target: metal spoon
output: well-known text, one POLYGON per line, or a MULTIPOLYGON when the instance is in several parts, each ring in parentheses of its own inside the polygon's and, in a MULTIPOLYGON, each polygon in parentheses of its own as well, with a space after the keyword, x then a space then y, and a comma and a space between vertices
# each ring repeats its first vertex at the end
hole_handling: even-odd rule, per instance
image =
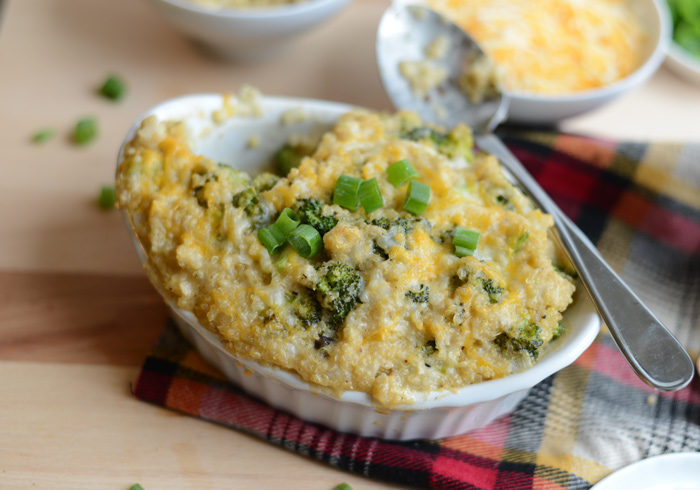
POLYGON ((479 46, 461 29, 438 14, 426 8, 411 5, 390 7, 382 17, 377 34, 377 62, 384 87, 395 107, 415 111, 426 121, 449 127, 462 123, 468 124, 475 133, 475 143, 480 149, 497 157, 513 179, 541 209, 553 216, 556 229, 554 233, 577 271, 583 285, 610 331, 619 348, 637 375, 650 386, 662 391, 674 391, 685 387, 692 379, 694 372, 693 362, 681 344, 602 258, 593 244, 557 206, 517 159, 491 131, 506 117, 509 99, 500 89, 479 103, 471 103, 457 82, 461 74, 475 59, 486 56, 479 46), (446 36, 448 49, 435 63, 447 70, 447 80, 426 94, 417 95, 399 69, 400 62, 426 59, 426 47, 438 38, 446 36))

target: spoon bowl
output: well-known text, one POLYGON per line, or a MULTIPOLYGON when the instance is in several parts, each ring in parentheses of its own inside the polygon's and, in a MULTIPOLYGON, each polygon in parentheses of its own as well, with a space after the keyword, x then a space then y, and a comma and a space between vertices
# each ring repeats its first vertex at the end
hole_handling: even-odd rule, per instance
POLYGON ((450 126, 465 122, 473 129, 477 148, 497 157, 506 171, 506 175, 526 193, 544 211, 553 216, 556 237, 577 272, 582 284, 610 331, 619 348, 636 374, 649 385, 661 391, 673 391, 683 388, 693 379, 694 367, 691 358, 675 337, 601 257, 594 245, 558 207, 518 160, 491 131, 506 117, 508 98, 497 82, 480 102, 470 101, 463 90, 462 75, 472 68, 469 64, 484 60, 486 54, 463 30, 432 10, 416 5, 389 7, 379 25, 377 40, 377 60, 384 87, 396 108, 416 111, 425 121, 450 126), (402 62, 424 62, 423 70, 443 70, 443 81, 424 93, 417 93, 411 79, 401 74, 402 62), (445 48, 440 57, 432 56, 432 47, 437 41, 445 48))
POLYGON ((487 59, 484 51, 457 26, 425 8, 416 5, 402 8, 391 8, 383 17, 379 26, 376 51, 378 66, 384 87, 395 107, 416 112, 427 122, 453 127, 462 122, 476 130, 481 129, 492 131, 503 121, 508 112, 509 98, 504 92, 495 97, 485 98, 478 103, 472 102, 459 87, 459 80, 463 72, 478 59, 487 59), (401 63, 408 61, 425 60, 427 47, 440 38, 449 40, 448 48, 442 58, 427 60, 434 69, 444 70, 447 75, 446 83, 441 84, 439 90, 431 90, 419 96, 412 90, 410 82, 400 71, 401 63), (420 29, 414 30, 415 22, 420 22, 420 29))

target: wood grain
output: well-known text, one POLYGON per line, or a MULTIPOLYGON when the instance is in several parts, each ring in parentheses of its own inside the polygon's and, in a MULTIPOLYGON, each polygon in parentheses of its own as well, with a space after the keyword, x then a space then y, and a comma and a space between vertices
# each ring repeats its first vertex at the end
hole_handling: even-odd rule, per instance
POLYGON ((149 349, 165 325, 167 310, 161 298, 144 276, 123 276, 56 273, 0 272, 0 324, 2 328, 0 339, 0 360, 13 360, 43 362, 80 363, 137 366, 141 364, 149 349))

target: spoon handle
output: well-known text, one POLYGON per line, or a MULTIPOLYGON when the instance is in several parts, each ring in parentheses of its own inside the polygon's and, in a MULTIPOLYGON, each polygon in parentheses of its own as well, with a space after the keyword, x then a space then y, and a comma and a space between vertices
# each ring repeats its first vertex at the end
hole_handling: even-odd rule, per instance
POLYGON ((661 391, 674 391, 685 387, 693 377, 694 367, 689 355, 674 336, 602 258, 596 248, 574 223, 564 214, 518 160, 493 133, 475 136, 477 147, 496 156, 516 181, 541 209, 553 216, 559 240, 578 273, 584 287, 590 296, 598 312, 605 322, 620 350, 638 376, 649 385, 661 391))

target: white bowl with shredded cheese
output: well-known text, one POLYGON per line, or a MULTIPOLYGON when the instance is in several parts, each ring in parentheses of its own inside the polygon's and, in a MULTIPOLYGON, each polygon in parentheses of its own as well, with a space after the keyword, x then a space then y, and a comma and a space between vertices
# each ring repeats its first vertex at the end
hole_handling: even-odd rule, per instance
MULTIPOLYGON (((442 438, 475 430, 513 411, 534 385, 575 361, 594 340, 601 326, 600 320, 579 283, 572 303, 563 315, 562 322, 568 326, 565 334, 552 342, 537 362, 530 368, 501 378, 468 385, 461 388, 419 394, 414 403, 387 408, 379 406, 367 392, 345 391, 340 396, 330 394, 291 372, 246 359, 234 357, 217 336, 199 322, 193 313, 180 308, 171 299, 166 301, 180 330, 207 360, 233 382, 271 405, 308 421, 325 425, 336 430, 367 436, 401 440, 442 438)), ((339 117, 352 108, 344 104, 306 99, 262 97, 252 89, 245 89, 237 97, 212 94, 196 95, 170 100, 146 112, 131 129, 119 154, 119 165, 129 157, 129 144, 141 127, 142 121, 152 115, 163 121, 185 121, 190 138, 189 147, 196 153, 255 175, 286 140, 304 134, 320 134, 329 129, 339 117)), ((136 234, 134 226, 125 210, 126 223, 140 259, 146 268, 150 267, 148 254, 136 234)))
POLYGON ((176 28, 199 43, 216 56, 234 61, 257 61, 273 57, 291 46, 298 37, 330 19, 342 11, 351 0, 217 0, 151 0, 151 4, 176 28))
POLYGON ((585 2, 572 0, 393 0, 398 5, 419 4, 437 11, 465 30, 493 60, 501 74, 503 87, 510 97, 508 120, 516 123, 548 124, 579 115, 602 106, 627 91, 645 82, 653 74, 663 61, 670 43, 671 29, 670 17, 661 0, 592 0, 585 2))

